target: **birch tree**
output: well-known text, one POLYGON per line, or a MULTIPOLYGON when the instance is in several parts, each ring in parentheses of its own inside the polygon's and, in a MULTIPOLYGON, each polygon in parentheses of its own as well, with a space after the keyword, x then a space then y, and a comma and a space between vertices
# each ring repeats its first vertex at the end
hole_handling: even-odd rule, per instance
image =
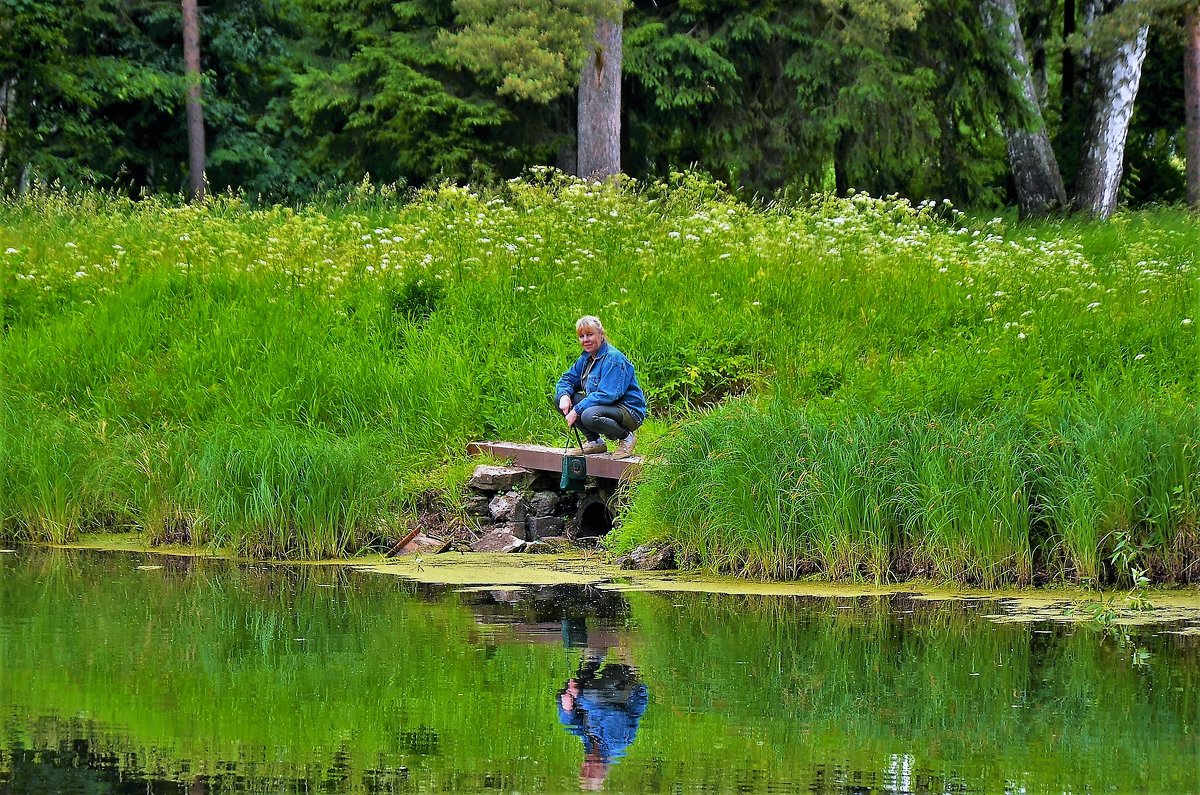
MULTIPOLYGON (((1145 59, 1149 30, 1148 25, 1138 25, 1133 35, 1104 50, 1089 48, 1085 52, 1088 74, 1087 88, 1088 104, 1079 173, 1076 180, 1075 203, 1078 209, 1098 218, 1108 218, 1116 208, 1124 161, 1125 146, 1145 59)), ((1127 0, 1088 0, 1085 10, 1085 21, 1092 26, 1103 15, 1124 4, 1127 0)))

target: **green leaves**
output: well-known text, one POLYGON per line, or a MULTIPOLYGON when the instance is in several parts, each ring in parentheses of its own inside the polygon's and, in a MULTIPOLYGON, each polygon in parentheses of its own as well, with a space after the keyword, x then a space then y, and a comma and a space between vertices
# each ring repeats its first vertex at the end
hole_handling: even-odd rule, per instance
MULTIPOLYGON (((727 58, 728 42, 718 37, 705 37, 670 31, 663 22, 653 21, 635 28, 626 39, 627 53, 625 63, 627 70, 638 77, 651 94, 655 106, 660 109, 695 108, 716 102, 727 102, 740 81, 736 65, 727 58)), ((744 34, 748 28, 740 28, 744 34)))
MULTIPOLYGON (((433 43, 439 28, 450 21, 439 15, 437 3, 412 3, 393 9, 390 3, 363 2, 356 12, 362 15, 349 40, 325 38, 326 52, 293 78, 290 107, 313 145, 306 157, 318 170, 338 174, 341 179, 360 179, 366 174, 386 182, 465 177, 476 161, 502 162, 508 147, 483 130, 493 131, 514 117, 511 111, 454 69, 454 63, 433 43)), ((312 15, 322 29, 342 30, 347 10, 330 11, 322 4, 314 4, 312 15)))
POLYGON ((578 83, 580 72, 597 18, 616 18, 621 4, 612 0, 535 0, 517 4, 504 0, 454 0, 458 29, 440 31, 436 41, 452 60, 496 85, 501 96, 512 96, 544 104, 573 89, 578 83))

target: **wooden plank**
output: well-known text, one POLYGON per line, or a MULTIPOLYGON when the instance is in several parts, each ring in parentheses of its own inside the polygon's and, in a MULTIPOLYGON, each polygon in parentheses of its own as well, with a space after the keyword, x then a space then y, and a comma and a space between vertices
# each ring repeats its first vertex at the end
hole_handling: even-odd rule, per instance
MULTIPOLYGON (((470 443, 467 448, 468 453, 473 455, 490 454, 500 458, 509 459, 516 465, 527 469, 557 473, 561 472, 563 456, 565 452, 564 448, 506 442, 479 441, 470 443)), ((587 471, 589 476, 607 479, 618 480, 640 468, 642 461, 641 457, 635 456, 625 459, 614 459, 607 454, 587 455, 587 471)))
POLYGON ((388 551, 385 556, 389 558, 393 557, 400 553, 404 546, 414 539, 420 532, 420 528, 414 528, 388 551))

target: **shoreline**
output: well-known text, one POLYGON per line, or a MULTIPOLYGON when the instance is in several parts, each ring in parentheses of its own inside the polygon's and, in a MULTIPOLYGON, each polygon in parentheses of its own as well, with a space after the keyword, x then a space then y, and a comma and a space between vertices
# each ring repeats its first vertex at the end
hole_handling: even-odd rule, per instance
POLYGON ((396 576, 418 583, 470 590, 485 588, 509 589, 564 585, 577 585, 622 592, 684 592, 748 596, 848 599, 906 596, 916 601, 995 602, 999 610, 982 616, 999 623, 1046 621, 1128 626, 1188 621, 1197 623, 1181 634, 1200 634, 1200 586, 1149 587, 1140 592, 1152 607, 1138 610, 1126 603, 1132 592, 1126 589, 1095 590, 1073 585, 990 589, 918 579, 882 584, 814 580, 762 581, 682 570, 644 571, 622 569, 589 552, 546 554, 454 552, 425 556, 416 553, 390 559, 381 554, 329 560, 279 560, 244 558, 223 551, 177 546, 151 546, 126 538, 109 535, 63 544, 23 543, 19 545, 43 549, 93 551, 138 555, 202 558, 263 566, 348 567, 362 572, 396 576), (1104 606, 1111 611, 1106 621, 1098 621, 1090 606, 1104 606))

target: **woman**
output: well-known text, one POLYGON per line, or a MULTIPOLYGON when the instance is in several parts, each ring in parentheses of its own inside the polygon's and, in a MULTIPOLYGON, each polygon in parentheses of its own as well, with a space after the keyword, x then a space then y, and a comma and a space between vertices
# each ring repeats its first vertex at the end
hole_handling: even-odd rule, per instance
POLYGON ((617 448, 611 456, 617 460, 631 456, 636 440, 635 431, 645 420, 647 409, 645 398, 636 378, 633 366, 623 354, 608 342, 601 321, 596 316, 584 316, 577 321, 576 330, 583 352, 556 384, 556 398, 559 409, 565 416, 568 425, 573 427, 578 423, 586 440, 580 452, 584 454, 604 453, 608 448, 601 435, 617 441, 617 448))

